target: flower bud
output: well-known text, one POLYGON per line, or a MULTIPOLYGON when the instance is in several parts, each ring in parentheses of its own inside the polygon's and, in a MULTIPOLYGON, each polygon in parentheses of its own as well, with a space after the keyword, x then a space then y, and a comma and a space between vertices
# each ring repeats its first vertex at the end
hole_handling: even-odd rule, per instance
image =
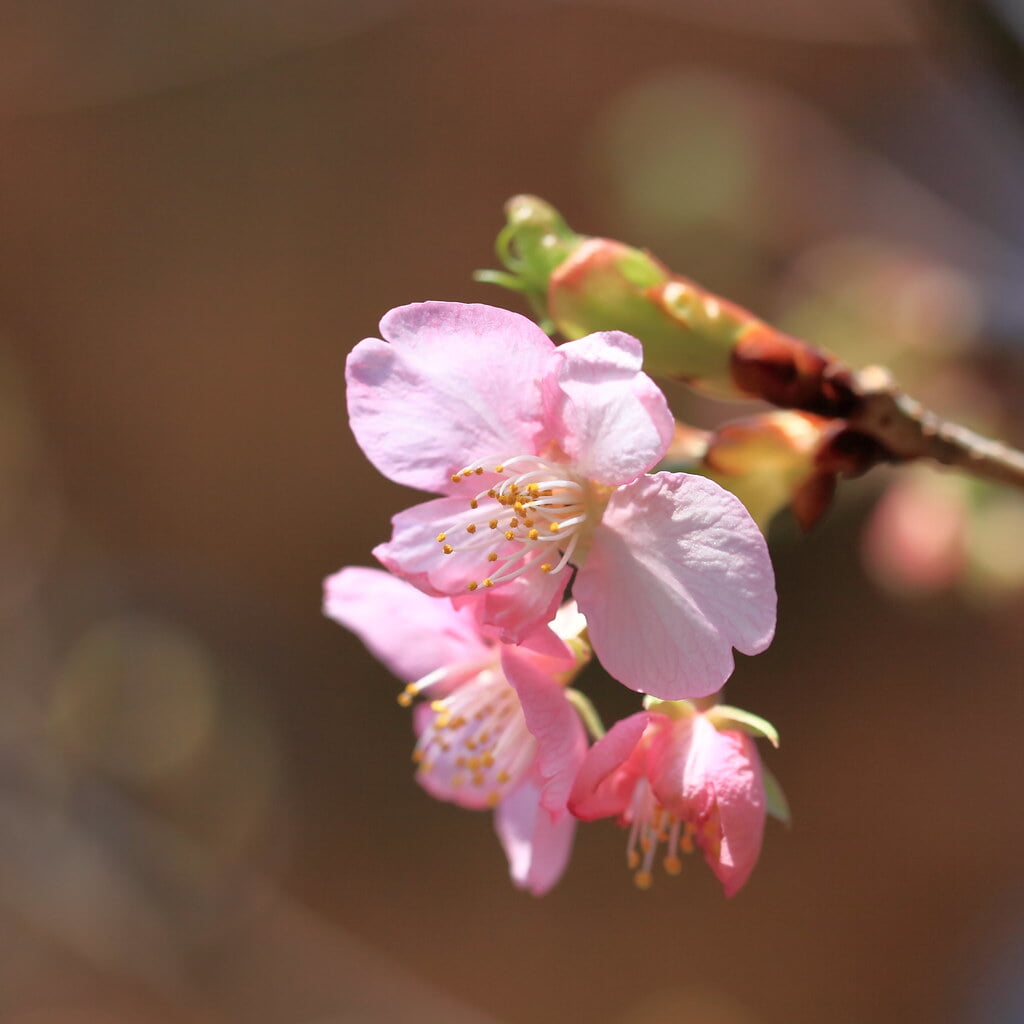
POLYGON ((807 413, 780 410, 761 414, 725 424, 712 434, 703 461, 710 477, 738 496, 763 531, 777 512, 789 504, 802 527, 809 528, 828 507, 835 487, 836 467, 824 462, 822 456, 827 452, 835 426, 829 421, 807 413))
POLYGON ((571 340, 597 331, 620 330, 636 336, 644 345, 644 369, 650 374, 678 379, 719 398, 760 398, 777 405, 838 417, 850 412, 849 373, 831 355, 779 332, 742 308, 707 291, 689 279, 672 272, 649 253, 620 242, 576 234, 551 205, 533 196, 516 196, 505 206, 508 222, 497 240, 497 252, 508 271, 478 271, 476 278, 526 293, 546 330, 556 329, 571 340))

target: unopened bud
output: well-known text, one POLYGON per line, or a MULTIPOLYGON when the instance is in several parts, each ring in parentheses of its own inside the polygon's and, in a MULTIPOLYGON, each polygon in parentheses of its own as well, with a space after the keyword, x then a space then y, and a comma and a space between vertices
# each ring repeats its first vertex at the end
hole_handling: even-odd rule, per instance
POLYGON ((740 498, 763 531, 777 512, 789 504, 803 528, 809 528, 827 508, 835 488, 835 469, 821 464, 821 453, 826 450, 834 427, 829 421, 807 413, 780 410, 765 413, 724 424, 712 434, 703 460, 707 475, 740 498))
POLYGON ((715 396, 729 398, 758 398, 786 408, 794 408, 829 416, 847 416, 851 401, 849 372, 829 354, 779 332, 737 305, 719 297, 669 269, 649 253, 617 241, 576 234, 550 204, 534 196, 516 196, 506 205, 507 225, 498 236, 497 251, 507 271, 480 271, 476 278, 526 293, 546 329, 556 329, 571 340, 599 330, 620 330, 632 334, 644 344, 644 368, 653 375, 676 378, 715 396))

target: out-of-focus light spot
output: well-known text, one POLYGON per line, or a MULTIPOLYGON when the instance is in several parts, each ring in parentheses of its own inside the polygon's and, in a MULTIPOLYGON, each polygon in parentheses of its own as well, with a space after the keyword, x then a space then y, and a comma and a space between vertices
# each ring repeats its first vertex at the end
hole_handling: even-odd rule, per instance
POLYGON ((978 508, 970 524, 971 583, 983 591, 1003 592, 1024 590, 1024 495, 1004 489, 990 495, 990 500, 978 508))
POLYGON ((761 1019, 756 1013, 728 993, 699 989, 695 991, 666 990, 649 995, 630 1008, 617 1020, 615 1024, 757 1024, 761 1019))
POLYGON ((976 285, 968 277, 917 252, 873 238, 845 236, 807 250, 795 266, 779 322, 786 330, 830 349, 857 366, 877 361, 891 367, 903 360, 913 363, 942 358, 963 350, 976 340, 980 323, 980 301, 976 285))
POLYGON ((746 206, 754 175, 754 156, 741 97, 724 82, 711 76, 675 75, 651 78, 619 96, 607 110, 597 130, 595 150, 619 205, 638 233, 655 236, 687 230, 703 223, 732 219, 738 208, 746 206))
POLYGON ((201 752, 209 740, 218 708, 218 685, 215 667, 203 646, 186 632, 167 623, 133 616, 103 622, 87 632, 71 650, 56 680, 51 709, 51 725, 58 742, 84 762, 129 782, 146 782, 183 768, 201 752))

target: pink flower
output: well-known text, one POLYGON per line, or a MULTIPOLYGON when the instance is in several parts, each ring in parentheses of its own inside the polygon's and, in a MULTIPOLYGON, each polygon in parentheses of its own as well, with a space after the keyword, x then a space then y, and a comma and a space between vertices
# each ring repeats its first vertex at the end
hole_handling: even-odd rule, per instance
POLYGON ((628 860, 640 888, 651 885, 654 860, 661 852, 663 868, 672 875, 682 870, 679 852, 691 852, 696 845, 730 897, 745 884, 759 856, 767 809, 765 786, 760 759, 752 739, 737 730, 718 731, 707 716, 684 704, 658 705, 660 712, 641 712, 619 722, 590 749, 579 772, 569 800, 570 811, 586 821, 614 815, 629 829, 628 860))
POLYGON ((411 680, 398 700, 408 707, 418 695, 431 698, 415 708, 417 781, 433 796, 472 809, 496 809, 495 826, 509 861, 512 878, 517 885, 539 896, 553 886, 562 874, 571 851, 576 821, 566 811, 567 796, 586 749, 586 739, 578 715, 566 695, 565 685, 587 658, 586 644, 578 639, 585 623, 571 605, 558 614, 552 629, 542 625, 518 647, 504 646, 484 634, 470 608, 455 609, 451 601, 428 596, 381 570, 349 567, 325 580, 325 613, 357 634, 374 654, 399 677, 411 680))
POLYGON ((381 322, 383 338, 360 341, 346 363, 351 426, 362 449, 381 472, 398 483, 445 495, 394 516, 392 538, 373 552, 384 565, 429 594, 479 603, 481 621, 500 629, 501 640, 516 644, 553 616, 575 566, 574 595, 589 623, 591 643, 607 670, 627 686, 668 699, 707 695, 720 689, 733 667, 732 647, 752 655, 770 644, 775 624, 774 578, 764 539, 739 500, 701 476, 646 472, 661 459, 673 434, 673 420, 662 393, 641 370, 642 350, 638 340, 618 332, 599 333, 556 347, 538 327, 522 316, 486 306, 430 302, 393 309, 381 322))

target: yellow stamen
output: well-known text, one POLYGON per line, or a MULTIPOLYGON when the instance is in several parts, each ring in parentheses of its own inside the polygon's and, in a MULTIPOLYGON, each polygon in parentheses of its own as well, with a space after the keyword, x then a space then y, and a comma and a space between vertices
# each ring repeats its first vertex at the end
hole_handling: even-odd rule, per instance
POLYGON ((638 889, 645 890, 649 889, 652 883, 652 876, 650 872, 641 870, 636 872, 634 876, 634 882, 638 889))
POLYGON ((471 534, 473 534, 476 532, 477 528, 475 524, 470 523, 466 527, 466 531, 471 534))
POLYGON ((493 562, 497 560, 498 556, 497 552, 492 552, 488 554, 487 559, 489 562, 493 562))
POLYGON ((470 592, 478 590, 478 583, 475 581, 470 581, 467 586, 467 588, 470 592))
POLYGON ((454 549, 451 545, 445 544, 442 548, 443 553, 447 555, 453 553, 454 549))

